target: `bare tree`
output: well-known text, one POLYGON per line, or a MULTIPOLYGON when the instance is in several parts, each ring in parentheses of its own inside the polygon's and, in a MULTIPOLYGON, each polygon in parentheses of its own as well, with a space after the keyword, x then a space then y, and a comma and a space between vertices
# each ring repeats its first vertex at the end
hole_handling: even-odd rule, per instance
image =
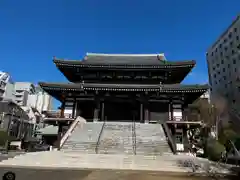
POLYGON ((221 121, 225 121, 227 115, 226 111, 227 105, 226 101, 224 97, 219 95, 219 94, 212 98, 211 104, 205 99, 200 98, 194 102, 194 105, 197 110, 199 114, 200 120, 202 121, 203 125, 202 127, 195 129, 189 130, 189 136, 190 144, 194 145, 196 151, 201 148, 204 152, 206 155, 207 149, 207 144, 211 137, 212 138, 211 134, 215 129, 216 135, 216 137, 218 137, 218 133, 219 125, 221 121))

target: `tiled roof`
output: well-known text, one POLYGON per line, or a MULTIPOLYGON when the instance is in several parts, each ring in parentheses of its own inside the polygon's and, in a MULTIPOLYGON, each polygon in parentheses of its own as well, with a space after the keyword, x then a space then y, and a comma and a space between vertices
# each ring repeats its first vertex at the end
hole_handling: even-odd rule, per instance
POLYGON ((127 66, 125 65, 134 66, 178 66, 185 65, 194 66, 196 61, 192 60, 174 61, 166 61, 164 56, 160 54, 150 55, 146 54, 140 55, 142 54, 136 55, 131 55, 121 54, 115 55, 107 54, 87 54, 84 58, 83 60, 69 60, 59 59, 54 57, 54 62, 56 65, 75 66, 88 66, 92 67, 97 66, 106 66, 104 65, 111 66, 127 66))
POLYGON ((164 85, 160 84, 153 84, 155 85, 149 84, 113 84, 93 83, 48 83, 40 82, 39 84, 43 89, 47 90, 70 90, 74 91, 83 90, 97 90, 122 91, 126 90, 135 91, 162 91, 160 92, 169 91, 205 91, 209 88, 207 84, 203 85, 195 84, 197 85, 192 85, 172 84, 168 84, 164 85))

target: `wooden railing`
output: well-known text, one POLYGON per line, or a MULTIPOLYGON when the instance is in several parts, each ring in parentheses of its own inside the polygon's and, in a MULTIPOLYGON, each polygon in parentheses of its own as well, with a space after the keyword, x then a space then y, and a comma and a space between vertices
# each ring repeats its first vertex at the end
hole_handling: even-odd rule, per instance
POLYGON ((104 120, 101 130, 99 134, 98 138, 95 149, 95 153, 98 154, 99 147, 102 134, 106 123, 106 121, 104 120))
POLYGON ((181 116, 177 117, 168 117, 167 121, 184 121, 193 122, 197 122, 201 121, 201 119, 199 115, 192 115, 190 116, 185 116, 179 117, 181 116))
POLYGON ((61 139, 60 144, 60 149, 62 147, 65 142, 71 134, 72 132, 80 121, 82 120, 87 121, 85 119, 79 116, 72 122, 72 123, 67 131, 63 136, 61 139))

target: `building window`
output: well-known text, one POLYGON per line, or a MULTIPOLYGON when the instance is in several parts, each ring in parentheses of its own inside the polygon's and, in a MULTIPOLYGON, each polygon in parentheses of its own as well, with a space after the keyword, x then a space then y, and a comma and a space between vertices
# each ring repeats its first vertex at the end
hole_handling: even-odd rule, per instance
POLYGON ((240 44, 236 47, 239 49, 240 49, 240 44))
POLYGON ((234 52, 236 51, 232 50, 232 54, 236 53, 234 52))
POLYGON ((226 76, 223 76, 223 79, 226 80, 226 76))
POLYGON ((216 78, 216 74, 214 74, 214 78, 216 78))
POLYGON ((219 48, 222 48, 222 44, 221 45, 220 43, 219 48))
POLYGON ((233 42, 231 40, 230 44, 231 48, 233 46, 233 42))
POLYGON ((221 64, 224 64, 224 62, 225 61, 221 60, 221 64))
POLYGON ((228 36, 230 39, 232 37, 232 33, 230 32, 228 36))
POLYGON ((239 36, 236 36, 236 40, 239 40, 239 36))
POLYGON ((228 68, 230 68, 230 64, 228 64, 228 68))
POLYGON ((225 72, 225 68, 224 67, 222 71, 225 72))
POLYGON ((227 47, 223 48, 225 49, 226 52, 228 48, 227 47))
POLYGON ((233 59, 233 64, 236 64, 236 59, 233 59))
POLYGON ((227 41, 227 39, 224 39, 224 43, 228 42, 227 41))
POLYGON ((237 28, 234 28, 234 32, 237 32, 237 28))

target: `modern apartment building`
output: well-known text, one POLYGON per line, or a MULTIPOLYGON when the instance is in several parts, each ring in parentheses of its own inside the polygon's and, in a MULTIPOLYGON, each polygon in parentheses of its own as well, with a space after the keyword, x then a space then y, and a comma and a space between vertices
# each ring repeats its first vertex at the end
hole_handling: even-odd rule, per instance
POLYGON ((13 83, 9 74, 5 72, 1 72, 0 70, 0 98, 3 99, 9 99, 13 100, 15 98, 14 83, 13 83))
POLYGON ((240 16, 238 16, 221 36, 217 40, 208 50, 206 55, 207 59, 209 77, 209 81, 211 88, 211 98, 218 94, 225 96, 228 101, 228 103, 233 104, 240 103, 240 90, 239 86, 240 78, 240 16))
POLYGON ((35 87, 32 83, 28 82, 15 82, 15 100, 18 105, 22 106, 26 106, 27 104, 28 96, 32 94, 35 94, 35 87))
POLYGON ((37 88, 36 86, 36 91, 35 93, 28 96, 27 106, 32 107, 37 109, 40 113, 44 111, 48 111, 52 109, 52 106, 53 98, 45 92, 38 86, 37 88))

